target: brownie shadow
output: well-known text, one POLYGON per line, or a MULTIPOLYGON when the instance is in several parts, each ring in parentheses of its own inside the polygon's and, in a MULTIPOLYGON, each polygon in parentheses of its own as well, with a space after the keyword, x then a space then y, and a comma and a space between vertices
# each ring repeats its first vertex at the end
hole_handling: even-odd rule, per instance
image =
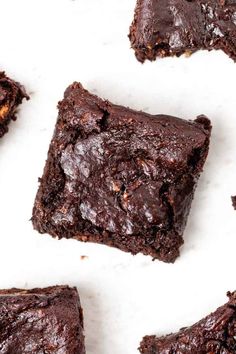
POLYGON ((103 340, 100 340, 104 337, 103 332, 103 317, 101 312, 101 308, 98 302, 99 297, 97 297, 93 290, 90 291, 89 288, 81 286, 77 286, 79 292, 81 303, 83 309, 84 321, 84 326, 85 342, 86 354, 104 354, 105 350, 104 349, 103 340))

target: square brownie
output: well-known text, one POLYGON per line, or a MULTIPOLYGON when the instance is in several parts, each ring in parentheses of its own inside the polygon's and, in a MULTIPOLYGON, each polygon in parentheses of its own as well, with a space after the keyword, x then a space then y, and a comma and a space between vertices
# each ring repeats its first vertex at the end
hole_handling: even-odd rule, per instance
POLYGON ((202 320, 190 327, 183 328, 179 332, 162 337, 150 336, 144 337, 139 349, 142 354, 236 354, 236 292, 233 293, 228 293, 229 300, 226 304, 222 306, 202 320))
POLYGON ((16 111, 18 107, 22 102, 23 98, 29 99, 29 96, 27 95, 23 86, 6 76, 4 72, 0 72, 0 139, 8 130, 8 126, 11 120, 16 120, 16 111))
POLYGON ((134 254, 139 252, 167 262, 173 262, 179 254, 179 248, 183 242, 182 237, 198 177, 203 167, 208 151, 211 127, 210 122, 205 116, 200 116, 193 122, 162 115, 155 116, 113 104, 103 100, 85 90, 80 83, 73 83, 66 91, 63 99, 59 104, 59 114, 53 138, 50 147, 46 164, 34 205, 32 221, 35 229, 42 233, 48 233, 57 238, 73 238, 83 241, 90 241, 109 245, 134 254))
POLYGON ((65 286, 56 286, 48 288, 28 290, 16 289, 4 290, 0 290, 0 354, 85 354, 83 328, 83 316, 77 289, 65 286))
POLYGON ((163 57, 176 55, 178 56, 184 53, 189 54, 200 49, 205 49, 209 50, 216 49, 221 49, 235 61, 236 59, 236 0, 196 0, 192 1, 186 0, 137 0, 137 4, 134 19, 130 29, 130 35, 131 45, 135 52, 137 59, 142 62, 146 59, 154 60, 158 57, 163 57))
POLYGON ((232 196, 231 198, 233 207, 236 211, 236 196, 232 196))

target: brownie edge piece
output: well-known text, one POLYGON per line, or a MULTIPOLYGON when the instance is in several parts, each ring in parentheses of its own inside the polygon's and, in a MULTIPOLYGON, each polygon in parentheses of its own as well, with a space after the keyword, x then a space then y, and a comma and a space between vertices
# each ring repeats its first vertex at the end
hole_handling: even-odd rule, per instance
POLYGON ((236 196, 232 196, 231 198, 233 207, 236 211, 236 196))
POLYGON ((192 122, 173 117, 161 115, 155 116, 113 104, 103 100, 85 90, 80 83, 74 83, 66 91, 63 99, 59 104, 59 114, 53 138, 49 150, 48 157, 35 202, 32 220, 35 229, 42 233, 48 233, 55 237, 73 238, 83 241, 89 241, 109 245, 135 254, 139 252, 167 262, 173 262, 179 254, 179 249, 183 242, 182 236, 187 219, 196 183, 207 156, 211 126, 209 120, 202 115, 192 122))
POLYGON ((137 2, 134 19, 130 29, 129 37, 137 58, 140 62, 144 62, 145 59, 154 60, 158 57, 177 56, 185 53, 188 55, 200 49, 205 49, 209 50, 216 49, 221 49, 236 62, 236 0, 196 0, 192 1, 182 0, 137 0, 137 2))
POLYGON ((27 95, 23 86, 6 76, 4 72, 0 72, 0 138, 6 133, 8 132, 8 126, 11 120, 16 120, 16 111, 18 107, 22 102, 23 98, 29 99, 29 96, 27 95))
POLYGON ((236 292, 233 293, 228 293, 229 301, 224 305, 208 316, 197 323, 190 327, 181 329, 178 333, 168 335, 163 337, 149 336, 144 337, 144 338, 139 349, 142 354, 236 354, 236 292))
POLYGON ((0 290, 0 353, 3 354, 63 354, 85 354, 83 328, 83 316, 78 293, 76 288, 70 288, 67 286, 55 286, 50 288, 26 290, 18 289, 0 290))

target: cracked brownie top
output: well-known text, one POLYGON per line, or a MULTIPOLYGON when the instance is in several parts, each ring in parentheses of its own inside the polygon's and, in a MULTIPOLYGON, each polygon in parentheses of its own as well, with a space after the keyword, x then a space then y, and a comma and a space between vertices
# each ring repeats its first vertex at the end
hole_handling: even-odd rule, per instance
POLYGON ((176 333, 161 337, 149 336, 144 337, 140 347, 140 352, 143 354, 232 354, 236 353, 236 292, 228 293, 229 301, 214 312, 192 326, 182 329, 176 333))
POLYGON ((153 60, 158 56, 162 57, 174 55, 189 54, 200 49, 221 49, 234 60, 236 60, 236 0, 150 0, 138 0, 135 12, 135 17, 130 29, 130 38, 132 47, 135 49, 137 59, 142 62, 146 59, 153 60))
POLYGON ((75 83, 66 90, 64 100, 59 103, 59 116, 40 187, 33 212, 33 221, 35 228, 41 232, 46 232, 58 237, 71 237, 109 244, 134 253, 142 252, 167 261, 175 260, 179 247, 182 243, 182 235, 192 199, 195 184, 207 156, 211 126, 209 120, 203 116, 198 117, 193 123, 169 116, 159 115, 154 116, 112 104, 89 93, 79 83, 75 83))
POLYGON ((84 346, 83 325, 83 317, 78 294, 76 289, 65 286, 55 286, 50 288, 27 290, 16 289, 4 290, 0 290, 0 354, 85 354, 84 346))

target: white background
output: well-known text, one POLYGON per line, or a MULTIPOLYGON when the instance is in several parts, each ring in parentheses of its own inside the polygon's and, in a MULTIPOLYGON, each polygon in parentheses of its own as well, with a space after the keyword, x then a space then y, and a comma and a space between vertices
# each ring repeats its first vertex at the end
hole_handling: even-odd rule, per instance
POLYGON ((87 354, 135 354, 142 336, 146 334, 165 334, 195 322, 226 301, 225 292, 236 288, 235 272, 236 258, 236 213, 232 208, 230 196, 236 194, 236 100, 235 96, 236 64, 221 52, 200 52, 189 58, 163 59, 142 65, 136 61, 127 36, 136 0, 0 0, 1 17, 0 66, 8 75, 24 84, 32 99, 21 106, 17 122, 11 124, 10 130, 0 143, 0 287, 34 287, 67 283, 78 287, 84 311, 87 354), (34 231, 29 220, 38 185, 37 178, 41 175, 57 115, 56 105, 63 95, 65 88, 75 80, 80 81, 89 90, 116 103, 152 113, 163 113, 175 115, 187 119, 192 119, 203 112, 212 119, 213 131, 209 157, 198 186, 185 234, 185 243, 175 264, 165 264, 141 255, 133 256, 105 246, 81 243, 73 240, 58 241, 46 235, 41 235, 34 231), (82 261, 83 254, 89 257, 82 261))

